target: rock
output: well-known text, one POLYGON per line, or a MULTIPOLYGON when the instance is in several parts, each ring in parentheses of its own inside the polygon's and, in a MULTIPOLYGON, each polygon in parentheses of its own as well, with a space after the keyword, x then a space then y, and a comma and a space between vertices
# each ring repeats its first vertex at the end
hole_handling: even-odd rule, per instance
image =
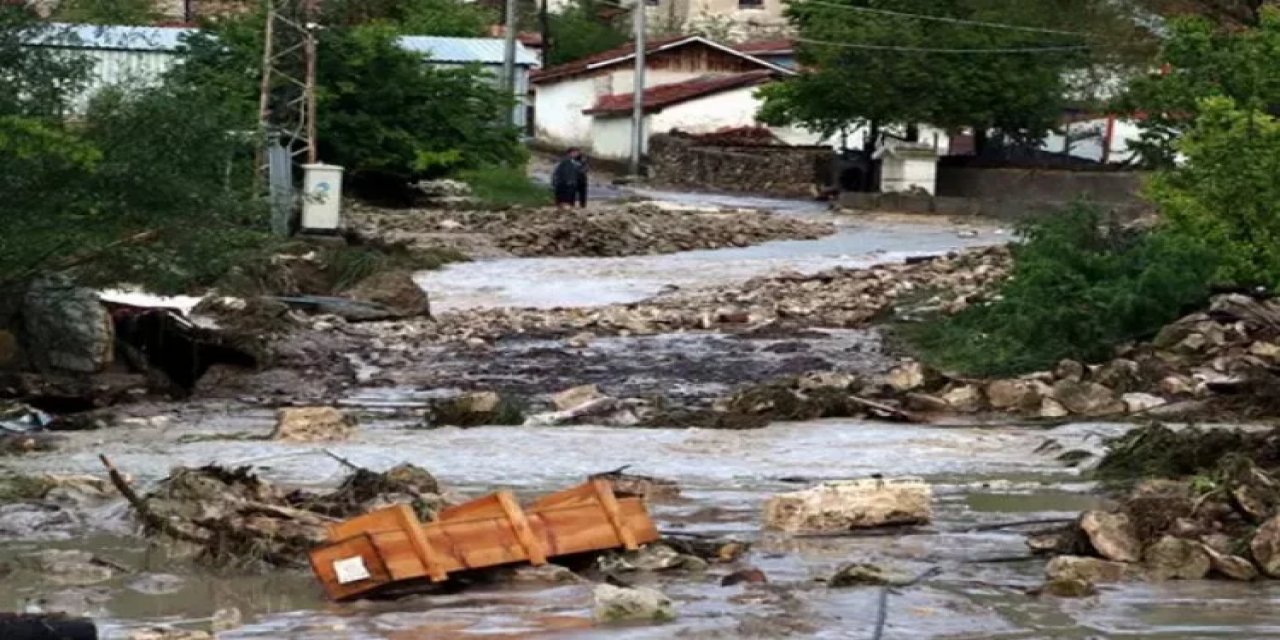
POLYGON ((1163 398, 1151 394, 1134 392, 1136 393, 1125 393, 1121 399, 1125 406, 1128 413, 1142 413, 1167 404, 1163 398))
POLYGON ((884 376, 884 383, 899 393, 904 393, 917 390, 925 386, 926 382, 926 374, 924 365, 915 361, 903 363, 895 367, 884 376))
POLYGON ((1138 362, 1130 359, 1120 358, 1107 363, 1099 367, 1091 376, 1091 380, 1118 393, 1124 393, 1135 390, 1140 384, 1140 367, 1138 362))
POLYGON ((1060 598, 1078 598, 1096 595, 1097 591, 1096 586, 1085 580, 1074 578, 1047 581, 1040 589, 1041 593, 1060 598))
POLYGON ((578 348, 585 348, 594 342, 597 337, 594 333, 587 332, 576 334, 566 340, 566 344, 571 347, 578 348))
POLYGON ((402 317, 431 316, 429 296, 414 280, 412 271, 404 269, 392 269, 374 273, 359 282, 344 293, 357 301, 372 303, 387 308, 402 317))
POLYGON ((1110 389, 1094 382, 1079 382, 1063 378, 1053 385, 1053 398, 1073 414, 1085 416, 1101 416, 1121 413, 1125 410, 1125 406, 1110 389))
POLYGON ((676 570, 689 571, 704 571, 709 567, 708 562, 696 556, 680 553, 665 544, 654 543, 645 546, 638 550, 604 555, 599 557, 597 562, 601 570, 607 573, 637 571, 659 572, 676 570))
POLYGON ((1109 583, 1120 582, 1126 578, 1129 570, 1129 565, 1097 558, 1077 556, 1064 555, 1055 557, 1046 565, 1046 576, 1049 581, 1066 580, 1081 580, 1092 583, 1109 583))
POLYGON ((1189 396, 1194 394, 1195 388, 1194 384, 1191 380, 1184 376, 1176 375, 1171 375, 1160 380, 1158 386, 1161 393, 1167 396, 1189 396))
POLYGON ((508 575, 509 580, 516 583, 535 584, 543 584, 547 585, 584 582, 584 580, 568 568, 554 564, 545 564, 540 566, 525 565, 512 568, 508 575))
POLYGON ((53 584, 69 586, 86 586, 100 583, 112 579, 115 573, 110 567, 96 559, 93 554, 85 551, 73 550, 46 549, 35 553, 25 555, 20 558, 23 564, 38 572, 44 579, 53 584))
POLYGON ((768 528, 792 532, 835 532, 883 526, 924 524, 930 521, 932 493, 930 486, 918 478, 900 478, 896 479, 873 479, 831 482, 800 491, 776 495, 769 499, 764 508, 764 520, 768 528))
POLYGON ((977 412, 983 408, 983 399, 981 391, 974 385, 965 384, 957 386, 945 392, 941 397, 953 411, 968 413, 977 412))
POLYGON ((491 391, 465 393, 458 397, 456 406, 459 411, 469 414, 490 414, 496 411, 501 403, 501 398, 498 393, 491 391))
POLYGON ((753 567, 736 571, 722 578, 721 582, 721 586, 734 586, 740 584, 767 584, 768 580, 766 574, 762 571, 753 567))
POLYGON ((345 440, 354 435, 357 424, 355 418, 333 407, 306 407, 304 408, 283 408, 278 411, 276 428, 271 435, 271 439, 284 441, 305 443, 314 442, 329 442, 345 440))
POLYGON ((502 396, 491 390, 465 393, 440 403, 433 407, 430 415, 435 426, 446 426, 468 427, 491 424, 519 424, 522 419, 517 408, 505 406, 502 396))
POLYGON ((239 609, 235 607, 229 607, 216 610, 211 617, 210 630, 215 635, 229 631, 238 628, 243 625, 243 618, 239 609))
POLYGON ((0 369, 15 367, 18 363, 19 353, 19 348, 17 339, 14 334, 8 331, 0 330, 0 369))
POLYGON ((609 426, 633 426, 640 421, 635 414, 625 407, 620 407, 619 401, 611 397, 603 396, 585 402, 567 410, 531 415, 524 422, 524 426, 549 426, 579 422, 609 426))
POLYGON ((433 180, 421 180, 414 185, 414 189, 422 195, 432 199, 445 198, 464 198, 472 195, 472 188, 466 183, 461 181, 448 179, 435 179, 433 180))
POLYGON ((1121 513, 1111 513, 1095 510, 1086 512, 1080 518, 1079 527, 1085 533, 1094 549, 1104 558, 1119 562, 1138 562, 1141 558, 1141 546, 1136 536, 1133 525, 1128 516, 1121 513))
POLYGON ((74 511, 55 507, 51 508, 41 503, 21 502, 0 505, 0 538, 70 538, 70 531, 77 529, 82 524, 74 511))
POLYGON ((1154 580, 1183 579, 1202 579, 1207 575, 1211 567, 1210 558, 1203 545, 1196 542, 1170 536, 1164 536, 1146 549, 1143 560, 1150 578, 1154 580))
POLYGON ((1032 381, 1013 379, 1015 380, 996 380, 986 386, 986 396, 991 408, 998 410, 1035 411, 1041 407, 1042 395, 1037 384, 1032 381))
POLYGON ((945 400, 936 396, 915 392, 906 394, 905 405, 908 410, 923 413, 940 413, 950 411, 950 405, 945 400))
POLYGON ((75 286, 66 276, 58 275, 40 278, 33 283, 26 293, 22 312, 29 356, 37 367, 43 370, 53 369, 77 373, 95 373, 103 370, 112 363, 115 346, 114 323, 94 290, 75 286))
POLYGON ((177 593, 183 589, 187 580, 178 575, 149 573, 130 581, 126 588, 145 595, 169 595, 177 593))
POLYGON ((1273 578, 1280 578, 1280 516, 1274 516, 1263 523, 1256 531, 1250 545, 1253 557, 1264 574, 1273 578))
POLYGON ((623 588, 607 584, 600 584, 593 589, 593 617, 597 622, 606 623, 629 621, 647 621, 664 622, 674 620, 676 616, 674 605, 670 598, 655 589, 644 587, 623 588))
POLYGON ((1085 366, 1080 362, 1068 359, 1064 359, 1058 363, 1054 370, 1053 374, 1055 379, 1073 382, 1080 382, 1083 380, 1086 370, 1085 366))
POLYGON ((551 397, 553 404, 558 411, 567 411, 572 410, 590 402, 602 399, 607 397, 595 384, 576 386, 560 392, 551 397))
MULTIPOLYGON (((1250 345, 1248 352, 1252 355, 1271 360, 1280 360, 1280 344, 1273 342, 1259 341, 1250 345)), ((0 346, 0 366, 3 366, 3 347, 0 346)), ((0 335, 0 345, 4 343, 0 335)))
POLYGON ((1239 556, 1222 553, 1216 550, 1207 544, 1203 544, 1202 549, 1209 558, 1212 573, 1234 580, 1243 581, 1251 581, 1257 578, 1259 574, 1258 569, 1248 560, 1239 556))
POLYGON ((842 391, 851 389, 858 382, 858 378, 851 374, 840 372, 810 372, 797 378, 796 383, 797 388, 803 391, 828 390, 838 390, 842 391))
POLYGON ((1043 398, 1038 413, 1041 418, 1060 418, 1069 416, 1070 412, 1059 402, 1051 398, 1043 398))
POLYGON ((882 568, 868 563, 850 563, 840 567, 828 581, 828 587, 839 588, 859 586, 881 586, 893 584, 894 580, 887 576, 882 568))

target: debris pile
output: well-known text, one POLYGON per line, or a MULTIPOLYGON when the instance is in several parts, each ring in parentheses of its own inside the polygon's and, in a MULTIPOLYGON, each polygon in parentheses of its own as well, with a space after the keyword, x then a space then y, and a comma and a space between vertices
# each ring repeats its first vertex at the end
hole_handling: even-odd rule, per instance
POLYGON ((427 471, 407 463, 380 474, 359 467, 334 491, 323 493, 300 490, 287 491, 258 478, 248 467, 230 468, 214 465, 196 468, 178 467, 147 496, 138 496, 119 473, 104 458, 116 486, 132 504, 148 532, 194 546, 194 555, 200 560, 217 565, 305 566, 308 550, 327 539, 327 525, 390 504, 411 504, 422 519, 430 519, 444 503, 437 482, 427 471))
POLYGON ((349 224, 355 236, 389 244, 402 244, 414 248, 452 247, 471 254, 472 245, 488 243, 492 249, 515 256, 604 257, 672 253, 691 250, 749 246, 775 240, 817 239, 835 231, 830 225, 759 212, 735 210, 720 212, 674 210, 647 202, 566 210, 545 208, 492 211, 417 210, 406 212, 354 209, 349 224))
POLYGON ((1097 474, 1105 480, 1137 482, 1112 511, 1088 511, 1065 529, 1034 534, 1027 542, 1034 551, 1055 555, 1046 568, 1047 592, 1092 591, 1087 588, 1068 588, 1074 583, 1098 584, 1141 578, 1156 580, 1219 578, 1248 581, 1259 577, 1280 578, 1280 439, 1280 429, 1253 431, 1188 427, 1176 430, 1159 423, 1135 430, 1111 443, 1110 451, 1097 468, 1097 474))
POLYGON ((935 376, 933 385, 921 379, 898 390, 915 394, 915 403, 957 412, 997 411, 1047 418, 1074 416, 1094 417, 1124 414, 1158 415, 1173 412, 1222 416, 1223 412, 1247 418, 1274 414, 1279 411, 1280 371, 1280 299, 1259 299, 1238 293, 1216 296, 1206 311, 1194 313, 1164 327, 1149 343, 1122 346, 1116 359, 1092 366, 1066 359, 1052 371, 1038 372, 1016 378, 980 382, 935 376))

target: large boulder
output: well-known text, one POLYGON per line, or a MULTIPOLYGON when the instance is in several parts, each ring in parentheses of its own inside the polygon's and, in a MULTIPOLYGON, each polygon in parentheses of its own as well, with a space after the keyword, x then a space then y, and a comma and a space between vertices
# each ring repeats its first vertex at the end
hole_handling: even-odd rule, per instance
POLYGON ((1113 390, 1118 393, 1126 393, 1137 389, 1141 383, 1139 362, 1129 359, 1121 358, 1102 365, 1090 376, 1093 381, 1113 390))
POLYGON ((1036 411, 1041 407, 1042 395, 1038 382, 1027 380, 1013 379, 1011 380, 997 380, 988 384, 986 388, 986 394, 988 402, 993 409, 1012 411, 1036 411))
POLYGON ((927 523, 931 518, 932 489, 928 484, 917 478, 875 479, 829 482, 804 490, 776 495, 769 499, 764 508, 764 519, 767 527, 790 532, 834 532, 893 525, 910 525, 927 523))
POLYGON ((1080 518, 1079 527, 1086 535, 1091 545, 1103 558, 1119 562, 1138 562, 1141 558, 1141 545, 1136 536, 1133 525, 1128 516, 1121 513, 1110 513, 1096 510, 1085 512, 1080 518))
POLYGON ((676 616, 674 605, 671 599, 661 592, 651 588, 643 587, 630 588, 613 586, 609 584, 600 584, 593 589, 593 618, 598 622, 652 621, 661 622, 674 620, 676 616))
POLYGON ((1266 575, 1273 578, 1280 578, 1280 516, 1275 516, 1265 521, 1256 531, 1250 545, 1254 560, 1266 575))
POLYGON ((1200 543, 1171 536, 1164 536, 1146 549, 1143 560, 1149 577, 1154 580, 1183 579, 1195 580, 1204 578, 1210 571, 1211 564, 1209 555, 1200 543))
POLYGON ((68 278, 56 276, 39 279, 31 285, 26 294, 22 311, 27 345, 26 352, 37 367, 44 370, 58 370, 77 373, 95 373, 103 370, 113 362, 115 336, 114 325, 110 315, 94 290, 75 286, 68 278))
POLYGON ((1087 416, 1100 416, 1121 413, 1125 411, 1125 406, 1111 389, 1093 382, 1081 382, 1063 378, 1053 385, 1053 398, 1073 414, 1087 416))
POLYGON ((1258 569, 1248 559, 1238 556, 1220 552, 1207 544, 1203 544, 1202 548, 1210 560, 1212 573, 1234 580, 1243 581, 1251 581, 1257 578, 1259 574, 1258 569))
POLYGON ((925 367, 921 363, 912 361, 903 363, 890 370, 884 377, 883 381, 885 385, 900 393, 915 391, 926 386, 928 376, 925 367))
POLYGON ((1129 572, 1129 565, 1120 562, 1116 562, 1090 557, 1064 555, 1055 557, 1046 565, 1046 577, 1049 581, 1078 579, 1093 583, 1110 583, 1119 582, 1125 579, 1129 572))
POLYGON ((983 407, 984 399, 981 391, 976 385, 963 384, 954 387, 943 394, 942 399, 946 401, 952 410, 959 412, 968 413, 980 411, 983 407))
POLYGON ((333 407, 304 407, 302 408, 283 408, 278 411, 276 428, 271 435, 271 439, 293 442, 328 442, 345 440, 354 434, 357 424, 355 418, 333 407))
POLYGON ((606 397, 596 385, 590 384, 570 388, 555 394, 551 399, 557 411, 569 411, 590 402, 599 400, 606 397))
POLYGON ((399 315, 407 317, 430 316, 430 302, 427 294, 414 280, 412 271, 401 269, 392 269, 375 273, 364 279, 346 291, 346 295, 358 301, 373 303, 386 308, 399 315))

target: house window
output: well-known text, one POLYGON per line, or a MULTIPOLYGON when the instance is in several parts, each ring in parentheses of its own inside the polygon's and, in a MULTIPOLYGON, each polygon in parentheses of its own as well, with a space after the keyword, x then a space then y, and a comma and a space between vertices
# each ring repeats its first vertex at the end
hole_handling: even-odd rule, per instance
POLYGON ((647 6, 656 7, 660 5, 660 0, 645 0, 645 5, 647 6))
POLYGON ((738 0, 739 9, 763 9, 764 4, 764 0, 738 0))

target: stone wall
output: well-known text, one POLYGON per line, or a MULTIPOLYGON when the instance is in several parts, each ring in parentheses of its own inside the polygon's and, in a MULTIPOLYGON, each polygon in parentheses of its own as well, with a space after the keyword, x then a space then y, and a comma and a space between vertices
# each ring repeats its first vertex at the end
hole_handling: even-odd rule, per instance
POLYGON ((829 149, 821 147, 797 147, 781 145, 708 145, 680 135, 655 135, 650 139, 648 160, 649 176, 653 183, 666 186, 715 190, 785 197, 813 197, 829 182, 833 154, 829 149))

